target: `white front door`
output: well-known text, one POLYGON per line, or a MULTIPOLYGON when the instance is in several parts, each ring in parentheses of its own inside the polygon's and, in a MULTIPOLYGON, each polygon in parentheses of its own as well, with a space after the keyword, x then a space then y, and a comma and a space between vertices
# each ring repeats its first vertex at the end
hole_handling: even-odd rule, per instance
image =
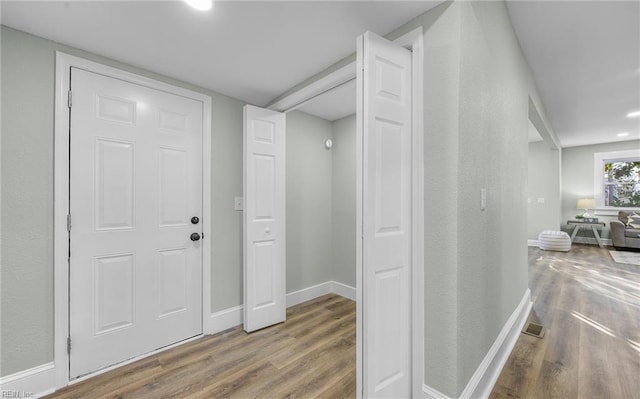
POLYGON ((70 378, 75 378, 202 333, 202 254, 201 241, 196 240, 202 231, 202 222, 192 218, 202 218, 202 164, 203 106, 202 102, 71 67, 72 101, 70 123, 70 209, 71 220, 70 241, 70 378))
POLYGON ((411 317, 412 167, 412 57, 411 52, 368 31, 361 37, 358 49, 358 70, 361 129, 358 133, 362 147, 362 288, 362 389, 364 398, 409 398, 411 394, 411 317))
POLYGON ((286 317, 286 283, 285 206, 285 114, 252 106, 246 105, 244 109, 244 330, 249 332, 282 322, 286 317))

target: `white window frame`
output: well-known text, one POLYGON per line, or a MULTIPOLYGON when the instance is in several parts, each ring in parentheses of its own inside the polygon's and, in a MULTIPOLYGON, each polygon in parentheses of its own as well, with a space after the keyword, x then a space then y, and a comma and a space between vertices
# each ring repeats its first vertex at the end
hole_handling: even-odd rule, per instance
POLYGON ((620 210, 631 210, 638 211, 640 208, 624 207, 619 207, 605 206, 604 201, 604 166, 606 162, 625 161, 636 159, 640 159, 640 149, 634 149, 630 150, 616 151, 594 153, 594 197, 596 204, 595 214, 605 216, 616 216, 620 210))

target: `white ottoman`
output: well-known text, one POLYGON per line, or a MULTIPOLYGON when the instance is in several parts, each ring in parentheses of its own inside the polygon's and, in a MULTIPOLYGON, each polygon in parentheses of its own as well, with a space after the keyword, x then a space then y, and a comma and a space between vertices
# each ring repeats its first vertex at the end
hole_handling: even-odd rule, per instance
POLYGON ((538 244, 539 248, 543 250, 560 251, 569 251, 571 247, 571 239, 566 232, 549 230, 545 230, 540 233, 538 237, 538 244))

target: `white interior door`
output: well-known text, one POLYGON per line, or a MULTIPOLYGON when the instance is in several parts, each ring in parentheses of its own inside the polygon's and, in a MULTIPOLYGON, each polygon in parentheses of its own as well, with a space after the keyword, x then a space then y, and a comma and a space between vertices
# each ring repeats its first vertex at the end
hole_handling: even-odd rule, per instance
POLYGON ((364 398, 409 398, 411 394, 411 255, 412 226, 411 221, 412 199, 412 86, 412 56, 410 51, 367 31, 361 38, 358 47, 358 70, 361 129, 358 133, 362 148, 362 313, 362 393, 364 398))
POLYGON ((244 109, 244 330, 250 332, 284 321, 286 317, 286 268, 285 201, 285 114, 252 106, 246 105, 244 109))
POLYGON ((202 218, 202 165, 203 103, 198 101, 71 67, 72 100, 70 130, 70 209, 71 219, 70 242, 70 377, 74 378, 202 333, 202 247, 194 233, 202 234, 201 222, 191 218, 202 218))

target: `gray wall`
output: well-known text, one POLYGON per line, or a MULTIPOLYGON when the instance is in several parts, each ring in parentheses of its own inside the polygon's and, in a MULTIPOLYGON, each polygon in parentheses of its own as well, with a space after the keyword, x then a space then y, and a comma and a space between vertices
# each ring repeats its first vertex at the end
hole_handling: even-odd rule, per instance
MULTIPOLYGON (((242 213, 233 210, 233 198, 242 194, 242 102, 207 90, 11 29, 2 26, 2 124, 2 204, 1 302, 0 375, 6 375, 53 361, 53 134, 55 50, 64 52, 206 94, 212 96, 212 209, 213 221, 212 242, 212 313, 242 304, 242 213)), ((288 242, 287 293, 330 280, 335 280, 355 286, 355 263, 348 269, 348 242, 341 242, 337 259, 333 254, 332 182, 334 170, 332 153, 323 147, 324 138, 333 137, 333 123, 299 112, 287 114, 287 236, 288 242)), ((342 132, 338 151, 344 159, 336 158, 338 168, 350 166, 355 149, 347 150, 355 135, 355 126, 351 138, 342 132)), ((349 176, 355 179, 355 163, 349 173, 339 174, 340 190, 347 190, 337 200, 338 208, 347 211, 349 176)))
POLYGON ((332 124, 334 145, 331 151, 332 155, 332 214, 333 272, 332 276, 334 280, 352 287, 356 287, 356 261, 355 257, 356 241, 356 164, 355 160, 356 148, 355 142, 356 132, 356 117, 352 115, 333 122, 332 124))
MULTIPOLYGON (((567 220, 575 219, 576 215, 582 212, 576 209, 577 200, 581 198, 594 198, 594 153, 603 152, 627 150, 640 148, 640 139, 620 142, 583 146, 563 148, 562 159, 562 223, 566 224, 567 220)), ((602 221, 606 222, 607 226, 601 234, 602 238, 610 238, 609 221, 617 219, 617 216, 610 216, 595 215, 602 221)), ((579 235, 591 238, 593 237, 593 232, 582 229, 579 235)), ((573 229, 565 228, 568 232, 573 229)))
MULTIPOLYGON (((419 26, 423 26, 425 43, 424 105, 425 121, 425 279, 424 283, 425 307, 425 384, 456 398, 463 390, 527 290, 528 280, 526 223, 517 223, 526 208, 527 152, 527 130, 530 99, 538 110, 543 110, 532 75, 514 34, 504 1, 472 2, 456 1, 441 4, 388 36, 392 39, 419 26), (487 189, 487 209, 480 211, 480 188, 487 189)), ((541 115, 542 123, 549 126, 546 116, 541 115)))
POLYGON ((332 126, 330 122, 296 110, 287 114, 286 184, 287 272, 287 293, 332 280, 332 152, 325 149, 324 144, 325 139, 332 138, 332 126))
POLYGON ((561 222, 560 183, 560 151, 552 149, 545 141, 528 143, 528 180, 527 184, 528 192, 528 240, 537 240, 538 234, 544 230, 559 230, 561 222), (540 204, 539 199, 545 200, 540 204))
POLYGON ((1 278, 2 302, 0 374, 6 375, 51 361, 53 357, 53 145, 55 51, 61 51, 199 92, 212 96, 212 213, 214 221, 212 235, 212 311, 242 304, 242 244, 241 213, 233 210, 233 197, 242 195, 242 103, 231 98, 107 59, 17 31, 3 26, 2 31, 2 136, 2 257, 1 278))
POLYGON ((355 241, 355 179, 356 175, 355 154, 355 115, 332 122, 296 110, 287 114, 287 293, 328 281, 336 281, 352 287, 356 286, 355 241), (325 149, 323 141, 331 137, 334 144, 331 150, 325 149))
MULTIPOLYGON (((455 398, 461 393, 527 289, 527 231, 525 223, 516 223, 526 206, 528 97, 539 110, 543 109, 531 74, 514 35, 504 2, 455 2, 443 3, 389 35, 393 39, 419 26, 424 28, 425 72, 424 76, 425 178, 425 304, 425 383, 455 398), (485 212, 479 210, 479 190, 487 188, 488 203, 485 212)), ((10 355, 2 354, 7 366, 1 373, 6 374, 52 360, 52 277, 51 256, 52 190, 53 50, 60 49, 111 65, 116 63, 4 29, 2 40, 3 115, 8 115, 14 122, 2 120, 3 193, 18 190, 13 200, 3 198, 3 249, 15 246, 21 250, 8 257, 3 250, 2 284, 9 287, 12 300, 6 307, 12 314, 7 318, 3 307, 3 348, 10 348, 10 355), (8 212, 33 212, 43 219, 29 218, 32 225, 5 222, 8 212), (25 330, 38 337, 29 349, 23 343, 25 330), (25 88, 5 90, 5 82, 25 81, 25 88), (29 245, 28 260, 18 255, 26 249, 24 238, 38 237, 29 245), (6 149, 4 143, 8 126, 12 127, 9 140, 17 143, 6 149), (29 135, 32 148, 20 146, 21 135, 29 135), (32 101, 37 102, 39 114, 25 113, 32 101), (6 106, 8 97, 17 102, 16 111, 6 106), (21 238, 6 242, 7 230, 21 238), (15 178, 14 173, 34 181, 30 181, 15 178), (23 345, 24 351, 15 350, 16 345, 23 345), (20 207, 23 201, 33 205, 20 207)), ((240 102, 212 93, 213 100, 213 173, 214 216, 221 223, 214 232, 213 264, 217 265, 212 278, 215 291, 229 285, 228 299, 214 296, 212 306, 221 309, 241 303, 240 215, 232 211, 232 198, 241 192, 241 133, 240 102)), ((168 79, 116 64, 122 68, 164 80, 168 79)))

